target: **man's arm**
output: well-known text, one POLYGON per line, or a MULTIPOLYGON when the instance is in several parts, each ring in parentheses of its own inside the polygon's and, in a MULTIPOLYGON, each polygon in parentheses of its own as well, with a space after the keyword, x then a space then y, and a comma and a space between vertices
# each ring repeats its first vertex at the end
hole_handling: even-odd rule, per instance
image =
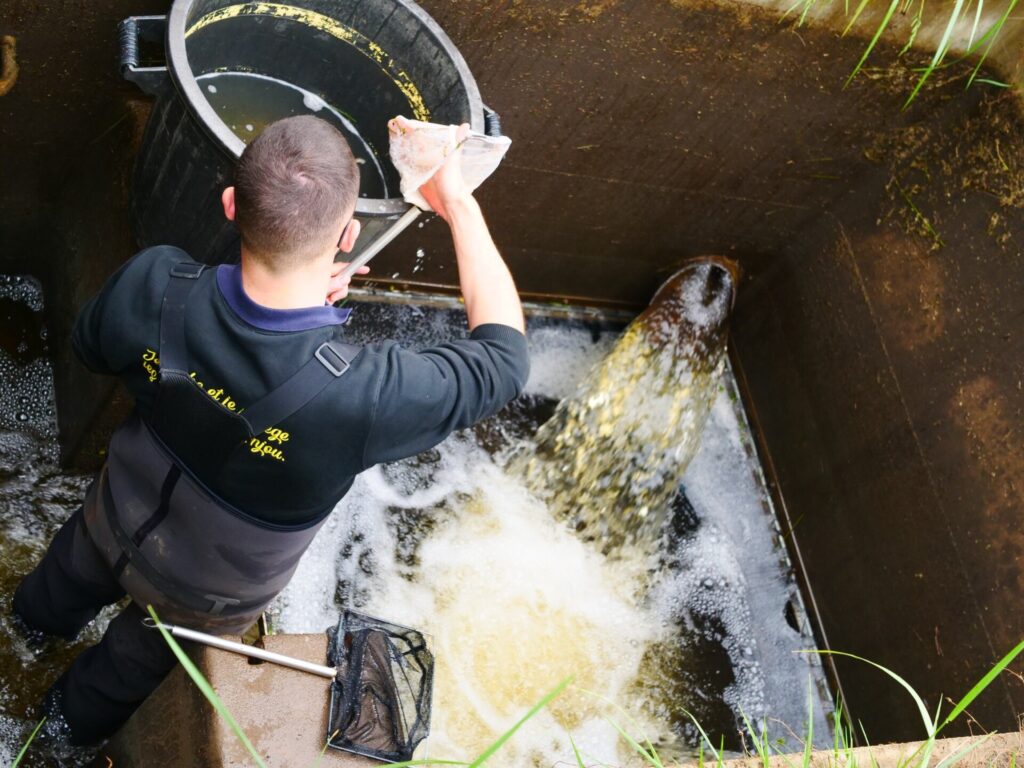
MULTIPOLYGON (((523 333, 525 328, 521 304, 511 275, 494 244, 479 206, 464 183, 461 168, 461 150, 456 148, 441 167, 419 190, 431 206, 450 226, 454 242, 462 292, 465 302, 470 331, 484 324, 499 324, 509 326, 523 333)), ((462 124, 456 134, 457 147, 465 140, 469 133, 469 124, 462 124)), ((403 129, 410 129, 404 118, 396 118, 403 129)))
POLYGON ((484 324, 502 324, 526 332, 521 304, 512 276, 492 240, 481 210, 475 199, 468 194, 450 201, 445 206, 454 242, 462 292, 464 298, 470 331, 484 324))

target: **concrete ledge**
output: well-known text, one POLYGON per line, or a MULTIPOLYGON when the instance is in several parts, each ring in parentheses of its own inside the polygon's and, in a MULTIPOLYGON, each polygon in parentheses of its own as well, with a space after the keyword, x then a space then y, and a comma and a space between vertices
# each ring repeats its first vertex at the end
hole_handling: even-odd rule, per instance
MULTIPOLYGON (((270 768, 307 768, 315 763, 319 766, 375 766, 381 763, 332 749, 320 756, 326 742, 329 698, 329 680, 269 663, 250 664, 246 657, 215 649, 193 646, 188 651, 270 768)), ((190 768, 252 767, 253 760, 230 728, 215 711, 179 665, 101 752, 95 764, 100 768, 160 765, 190 768)), ((326 657, 326 636, 322 634, 278 635, 265 638, 265 649, 322 664, 326 657)))
MULTIPOLYGON (((982 742, 955 764, 958 768, 1001 768, 1019 763, 1024 751, 1024 731, 990 736, 963 737, 937 740, 929 762, 929 766, 938 767, 943 760, 952 756, 974 743, 982 742)), ((920 763, 923 742, 908 742, 872 746, 854 749, 847 755, 837 756, 834 752, 825 750, 812 753, 809 768, 913 768, 920 763)), ((803 764, 803 754, 791 754, 772 757, 767 768, 801 768, 803 764)), ((759 758, 751 757, 724 761, 726 768, 766 768, 759 758)), ((679 768, 697 768, 694 763, 679 768)))
MULTIPOLYGON (((251 664, 243 656, 194 645, 188 649, 192 658, 213 686, 270 768, 307 768, 312 765, 363 768, 381 763, 330 749, 320 757, 326 740, 329 681, 270 663, 251 664)), ((94 765, 98 768, 163 765, 179 768, 252 768, 252 758, 179 665, 102 751, 94 765)), ((934 767, 974 742, 982 742, 958 763, 959 768, 1000 768, 1016 764, 1024 751, 1024 732, 938 740, 929 763, 934 767)), ((922 746, 922 741, 857 748, 844 757, 827 750, 812 753, 810 768, 914 768, 920 757, 908 762, 922 746)), ((327 637, 323 634, 297 635, 277 635, 265 638, 265 649, 317 663, 325 663, 327 637)), ((802 768, 803 754, 773 756, 767 768, 802 768)), ((758 757, 725 761, 726 768, 766 768, 758 757)), ((678 768, 696 768, 696 764, 684 764, 678 768)))

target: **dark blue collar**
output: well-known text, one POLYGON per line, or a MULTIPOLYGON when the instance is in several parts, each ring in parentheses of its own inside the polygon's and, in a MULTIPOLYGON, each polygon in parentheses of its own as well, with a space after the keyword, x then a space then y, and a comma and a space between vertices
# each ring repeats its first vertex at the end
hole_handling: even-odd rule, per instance
POLYGON ((217 285, 222 295, 232 310, 246 323, 262 330, 275 331, 303 331, 333 325, 344 324, 353 310, 345 308, 337 308, 325 304, 324 306, 292 309, 277 309, 265 307, 252 301, 244 290, 240 265, 229 265, 223 264, 217 267, 216 274, 217 285))

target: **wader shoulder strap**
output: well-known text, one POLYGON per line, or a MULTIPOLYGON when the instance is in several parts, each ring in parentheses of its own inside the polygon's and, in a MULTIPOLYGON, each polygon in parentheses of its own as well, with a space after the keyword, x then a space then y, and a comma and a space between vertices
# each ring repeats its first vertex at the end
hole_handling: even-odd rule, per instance
POLYGON ((160 320, 160 344, 158 352, 160 360, 160 371, 184 373, 187 377, 187 355, 185 339, 185 307, 188 296, 204 269, 205 265, 189 262, 174 264, 170 272, 171 277, 163 298, 160 320))
POLYGON ((308 361, 291 377, 247 409, 241 415, 248 423, 253 435, 259 435, 266 429, 281 421, 307 404, 329 384, 346 373, 352 360, 360 351, 360 347, 332 340, 324 343, 316 351, 313 358, 308 361))
MULTIPOLYGON (((333 340, 320 344, 311 358, 291 377, 240 414, 249 427, 250 434, 255 436, 299 410, 315 397, 329 384, 346 373, 352 360, 360 351, 360 347, 333 340)), ((202 264, 183 262, 171 267, 171 278, 164 295, 160 323, 160 345, 159 352, 161 373, 179 374, 188 378, 185 336, 185 306, 190 292, 205 268, 202 264)))

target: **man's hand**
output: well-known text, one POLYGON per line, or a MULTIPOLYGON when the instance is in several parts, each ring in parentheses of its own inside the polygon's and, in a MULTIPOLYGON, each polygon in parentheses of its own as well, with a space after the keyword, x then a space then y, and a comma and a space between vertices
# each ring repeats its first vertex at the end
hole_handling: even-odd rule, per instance
POLYGON ((439 153, 437 147, 432 144, 418 148, 416 142, 415 128, 404 117, 398 116, 389 123, 389 130, 403 133, 412 132, 413 138, 413 146, 418 164, 427 169, 435 167, 439 163, 443 163, 430 179, 420 187, 420 191, 432 209, 446 221, 450 221, 449 207, 472 196, 464 182, 461 169, 461 144, 468 137, 470 130, 469 124, 465 123, 452 130, 452 142, 439 153))
MULTIPOLYGON (((332 265, 331 272, 331 277, 328 286, 328 292, 326 298, 327 304, 333 304, 338 301, 345 298, 348 294, 351 278, 340 274, 348 265, 348 262, 336 262, 332 265)), ((371 269, 367 266, 362 266, 356 270, 356 274, 367 274, 371 269)))

